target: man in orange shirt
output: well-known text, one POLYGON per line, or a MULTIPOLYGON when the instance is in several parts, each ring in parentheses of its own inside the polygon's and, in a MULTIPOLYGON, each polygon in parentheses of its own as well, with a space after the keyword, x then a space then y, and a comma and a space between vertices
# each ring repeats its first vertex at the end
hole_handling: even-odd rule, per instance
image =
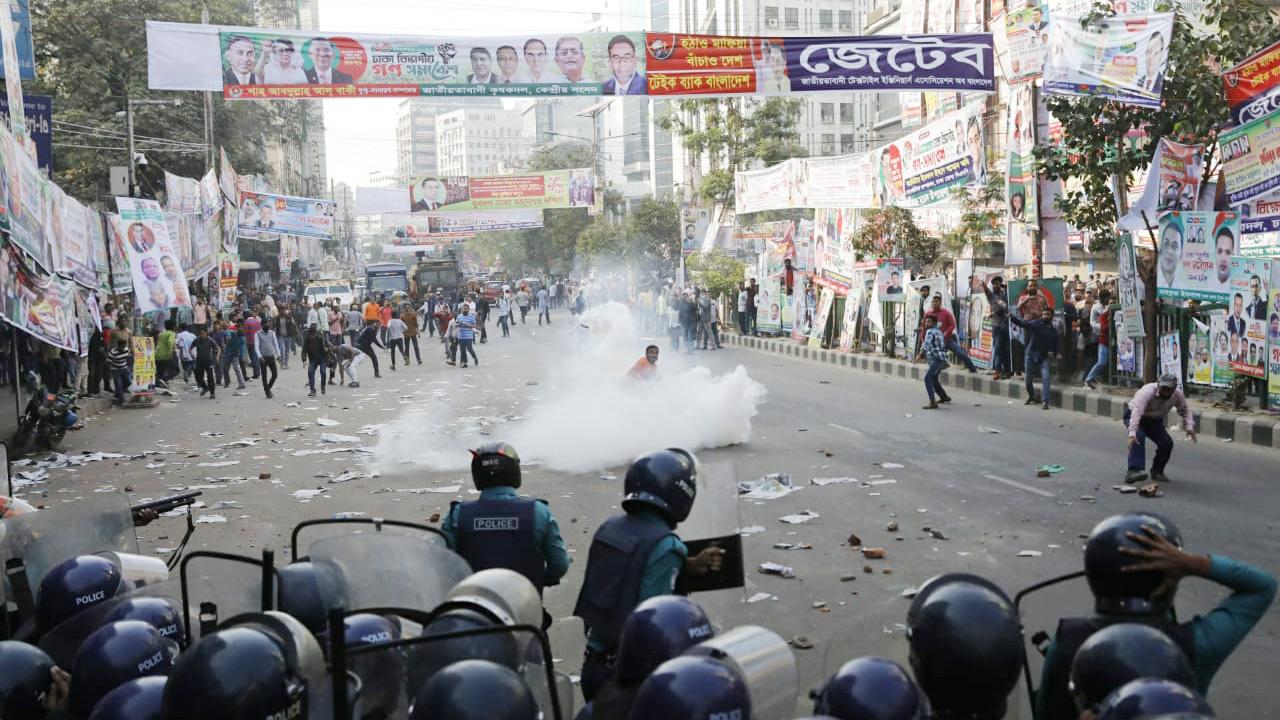
POLYGON ((380 339, 385 345, 387 342, 387 333, 393 311, 389 301, 384 298, 381 306, 378 310, 377 319, 380 324, 380 339))
POLYGON ((643 380, 649 380, 656 377, 656 365, 659 355, 659 348, 655 345, 650 345, 646 347, 645 356, 639 359, 631 368, 626 375, 628 379, 643 380))

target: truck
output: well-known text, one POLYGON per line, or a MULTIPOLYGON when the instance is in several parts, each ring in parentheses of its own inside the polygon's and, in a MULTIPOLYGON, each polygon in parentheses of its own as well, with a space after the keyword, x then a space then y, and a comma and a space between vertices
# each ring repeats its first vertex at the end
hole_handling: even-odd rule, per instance
POLYGON ((398 291, 407 293, 410 289, 407 266, 401 263, 387 262, 371 263, 366 266, 366 298, 377 298, 384 295, 388 297, 393 293, 398 291))
POLYGON ((449 293, 458 289, 462 283, 462 276, 457 255, 453 247, 441 247, 438 253, 428 254, 424 252, 418 252, 413 278, 415 291, 421 296, 430 290, 439 289, 449 293))
POLYGON ((345 308, 355 301, 355 293, 350 281, 343 279, 333 279, 327 280, 321 279, 308 282, 304 291, 304 295, 308 308, 318 302, 327 306, 331 300, 336 300, 341 307, 345 308))

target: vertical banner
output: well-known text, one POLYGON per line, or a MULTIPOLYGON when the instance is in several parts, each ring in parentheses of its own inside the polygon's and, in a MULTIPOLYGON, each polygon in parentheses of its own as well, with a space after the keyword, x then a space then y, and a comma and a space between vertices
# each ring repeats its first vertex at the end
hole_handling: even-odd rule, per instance
POLYGON ((855 255, 852 240, 856 227, 856 210, 823 208, 815 211, 813 242, 813 253, 815 260, 814 272, 818 282, 825 287, 832 287, 843 292, 849 288, 854 272, 855 255))
POLYGON ((1268 294, 1272 263, 1269 259, 1233 258, 1231 262, 1231 295, 1226 325, 1229 336, 1230 366, 1234 373, 1256 378, 1265 378, 1267 360, 1268 294))
POLYGON ((131 198, 117 197, 116 202, 119 213, 119 234, 126 254, 139 310, 144 313, 191 305, 186 280, 180 263, 177 248, 170 237, 164 213, 156 201, 131 198))
POLYGON ((1211 378, 1213 387, 1225 387, 1230 384, 1234 376, 1231 366, 1232 354, 1230 333, 1227 327, 1227 316, 1218 314, 1210 317, 1211 358, 1213 364, 1211 378))
POLYGON ((1027 82, 1014 87, 1013 96, 1008 106, 1007 138, 1006 211, 1011 222, 1024 224, 1031 228, 1039 228, 1038 184, 1033 153, 1035 146, 1036 110, 1034 83, 1027 82))
POLYGON ((765 277, 760 279, 760 287, 756 298, 757 306, 757 324, 760 330, 777 333, 782 329, 782 306, 783 296, 781 290, 781 284, 778 277, 765 277))
POLYGON ((1209 386, 1213 385, 1213 364, 1209 325, 1193 319, 1189 339, 1188 362, 1188 382, 1196 384, 1209 386))
POLYGON ((10 112, 9 125, 12 132, 25 152, 29 148, 22 85, 22 72, 17 47, 17 37, 18 27, 14 22, 12 7, 10 12, 0 12, 0 45, 2 50, 6 89, 10 112))
POLYGON ((1116 366, 1119 371, 1129 373, 1136 373, 1142 364, 1143 350, 1142 344, 1129 334, 1129 330, 1125 324, 1123 315, 1116 316, 1116 366))
POLYGON ((822 287, 808 340, 808 347, 820 348, 823 342, 825 331, 833 304, 835 295, 834 290, 828 287, 822 287))
POLYGON ((1119 270, 1117 282, 1119 299, 1126 337, 1133 338, 1146 337, 1142 314, 1136 272, 1136 258, 1131 235, 1122 233, 1117 241, 1117 254, 1119 270))
POLYGON ((1229 298, 1233 257, 1238 247, 1239 232, 1237 214, 1229 212, 1169 212, 1162 215, 1159 221, 1157 269, 1157 293, 1159 297, 1173 299, 1194 299, 1207 302, 1227 302, 1229 298))
MULTIPOLYGON (((956 0, 927 0, 926 32, 932 34, 952 34, 955 30, 955 14, 956 0)), ((928 92, 924 93, 925 121, 931 122, 959 108, 959 99, 957 93, 953 92, 928 92)))
POLYGON ((1160 375, 1172 374, 1178 378, 1178 388, 1182 389, 1183 381, 1181 344, 1179 332, 1175 331, 1159 337, 1159 353, 1160 375))
POLYGON ((1147 175, 1147 179, 1141 196, 1130 205, 1130 210, 1118 223, 1121 227, 1141 236, 1147 231, 1148 223, 1154 227, 1162 213, 1173 211, 1192 211, 1196 209, 1203 173, 1204 146, 1179 144, 1162 138, 1157 143, 1147 175))
POLYGON ((906 299, 904 291, 903 278, 904 263, 902 258, 882 258, 877 260, 875 281, 876 285, 876 292, 881 302, 904 302, 906 299))
POLYGON ((710 213, 708 209, 687 205, 681 208, 681 254, 687 256, 701 250, 705 240, 710 220, 710 213))
POLYGON ((218 298, 218 308, 223 309, 229 308, 234 304, 239 274, 239 255, 232 253, 219 253, 217 258, 219 289, 218 298))
POLYGON ((863 313, 863 306, 866 300, 866 275, 863 271, 855 274, 846 297, 843 315, 840 326, 839 349, 848 351, 853 349, 858 335, 858 331, 862 323, 863 313))
POLYGON ((132 348, 134 356, 133 379, 131 389, 142 390, 151 389, 154 385, 156 377, 155 350, 154 338, 147 336, 133 336, 132 341, 132 348))
POLYGON ((1272 287, 1270 295, 1271 302, 1267 322, 1268 352, 1267 372, 1268 376, 1268 407, 1274 412, 1280 409, 1280 288, 1272 287))
MULTIPOLYGON (((1010 83, 1037 78, 1041 76, 1045 60, 1045 52, 1049 46, 1048 37, 1049 16, 1046 5, 1033 0, 1025 7, 1019 10, 1010 10, 1005 14, 1004 27, 1008 58, 1005 68, 1006 78, 1010 83)), ((996 15, 993 9, 992 16, 996 15)))

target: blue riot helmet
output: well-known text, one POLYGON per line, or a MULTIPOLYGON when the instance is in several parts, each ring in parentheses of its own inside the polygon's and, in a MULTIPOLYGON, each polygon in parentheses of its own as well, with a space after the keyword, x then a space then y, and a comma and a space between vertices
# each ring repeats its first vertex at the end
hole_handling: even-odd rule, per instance
POLYGON ((1193 713, 1213 717, 1213 711, 1205 699, 1194 690, 1173 681, 1150 678, 1144 678, 1129 682, 1116 690, 1103 702, 1097 713, 1097 720, 1135 720, 1163 716, 1176 713, 1193 713))
POLYGON ((1170 680, 1187 687, 1194 687, 1195 679, 1191 663, 1180 647, 1167 635, 1159 629, 1136 623, 1118 623, 1093 633, 1081 646, 1072 660, 1069 689, 1079 711, 1094 709, 1116 689, 1136 679, 1149 678, 1170 680))
MULTIPOLYGON (((400 702, 405 666, 403 653, 398 651, 361 653, 348 656, 348 667, 361 681, 353 717, 392 717, 400 702)), ((344 617, 344 643, 348 650, 382 645, 400 639, 400 629, 399 624, 384 616, 369 613, 359 613, 344 617)))
POLYGON ((660 664, 683 653, 688 648, 714 636, 715 631, 704 610, 695 601, 683 596, 665 595, 650 598, 638 605, 624 623, 619 640, 614 676, 619 684, 625 686, 639 685, 660 664))
POLYGON ((356 648, 382 644, 400 639, 400 628, 398 624, 385 616, 369 613, 357 613, 344 618, 344 643, 347 648, 356 648))
POLYGON ((39 647, 18 641, 6 640, 0 642, 0 718, 19 720, 37 720, 45 716, 44 702, 52 683, 51 674, 54 664, 51 658, 39 647))
POLYGON ((984 578, 967 574, 947 574, 930 579, 920 588, 908 611, 907 619, 910 663, 917 683, 926 695, 935 714, 942 718, 960 717, 984 720, 1002 717, 1007 707, 1008 697, 1018 682, 1023 656, 1022 628, 1013 604, 1000 588, 984 578))
MULTIPOLYGON (((523 657, 519 639, 511 633, 485 633, 475 635, 422 643, 407 646, 407 663, 410 689, 420 688, 436 673, 448 666, 467 659, 482 659, 514 670, 520 667, 523 657)), ((432 619, 422 630, 422 638, 487 628, 500 627, 504 624, 474 609, 456 608, 447 611, 432 619)))
POLYGON ((168 678, 164 676, 149 676, 132 680, 122 684, 105 695, 96 705, 88 720, 163 720, 163 695, 168 678))
POLYGON ((106 694, 126 682, 144 676, 169 674, 178 650, 175 642, 163 638, 154 626, 139 620, 124 620, 110 623, 100 628, 87 637, 77 653, 74 661, 68 701, 70 711, 86 717, 106 694))
POLYGON ((127 585, 118 566, 106 558, 95 555, 81 555, 64 561, 53 567, 40 582, 36 603, 36 617, 39 630, 44 633, 80 612, 109 600, 127 591, 127 585))
POLYGON ((111 622, 121 620, 141 620, 154 626, 162 636, 177 643, 179 647, 185 647, 187 641, 180 603, 172 598, 164 597, 142 596, 123 599, 107 616, 106 621, 111 622))
POLYGON ((688 518, 696 497, 698 468, 695 456, 685 450, 673 448, 644 455, 634 460, 628 468, 624 480, 624 498, 622 504, 625 511, 637 506, 646 506, 656 509, 672 527, 688 518))
POLYGON ((1149 527, 1174 545, 1181 547, 1182 543, 1180 532, 1172 522, 1158 514, 1132 512, 1107 517, 1093 528, 1085 545, 1084 569, 1098 612, 1110 614, 1150 614, 1164 611, 1173 600, 1173 593, 1167 593, 1162 597, 1156 597, 1156 591, 1166 582, 1166 574, 1160 571, 1126 572, 1127 567, 1145 562, 1142 558, 1128 554, 1124 550, 1145 550, 1144 546, 1130 537, 1130 533, 1140 536, 1145 534, 1145 527, 1149 527))
POLYGON ((878 657, 862 657, 847 662, 820 687, 815 696, 814 712, 831 716, 840 720, 926 720, 930 715, 928 702, 908 673, 894 661, 878 657))
POLYGON ((539 720, 541 713, 530 689, 518 674, 509 668, 489 661, 473 659, 453 663, 433 675, 417 693, 410 711, 409 720, 539 720))
POLYGON ((663 663, 642 683, 632 706, 630 720, 650 720, 656 718, 667 720, 704 720, 712 717, 753 718, 750 693, 746 681, 734 667, 708 656, 683 655, 663 663))
POLYGON ((302 561, 283 566, 277 569, 279 581, 279 610, 296 618, 312 633, 321 640, 327 638, 328 614, 331 609, 347 605, 345 583, 336 568, 327 564, 302 561))

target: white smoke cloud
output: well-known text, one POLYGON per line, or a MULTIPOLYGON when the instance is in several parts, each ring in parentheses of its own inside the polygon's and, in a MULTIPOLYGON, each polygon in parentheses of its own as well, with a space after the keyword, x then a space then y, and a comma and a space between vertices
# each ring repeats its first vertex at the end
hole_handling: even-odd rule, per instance
POLYGON ((679 447, 694 451, 749 442, 753 419, 767 392, 763 385, 751 379, 742 365, 718 377, 705 367, 691 364, 687 356, 674 352, 664 338, 655 343, 663 348, 657 379, 637 382, 624 376, 649 342, 641 338, 628 308, 615 302, 590 309, 546 357, 548 364, 535 389, 541 397, 519 418, 461 417, 441 399, 409 408, 380 432, 372 465, 384 475, 406 472, 415 467, 448 470, 464 470, 471 460, 464 449, 500 439, 514 445, 525 462, 537 461, 549 469, 567 472, 586 472, 625 464, 641 454, 666 447, 679 447))

